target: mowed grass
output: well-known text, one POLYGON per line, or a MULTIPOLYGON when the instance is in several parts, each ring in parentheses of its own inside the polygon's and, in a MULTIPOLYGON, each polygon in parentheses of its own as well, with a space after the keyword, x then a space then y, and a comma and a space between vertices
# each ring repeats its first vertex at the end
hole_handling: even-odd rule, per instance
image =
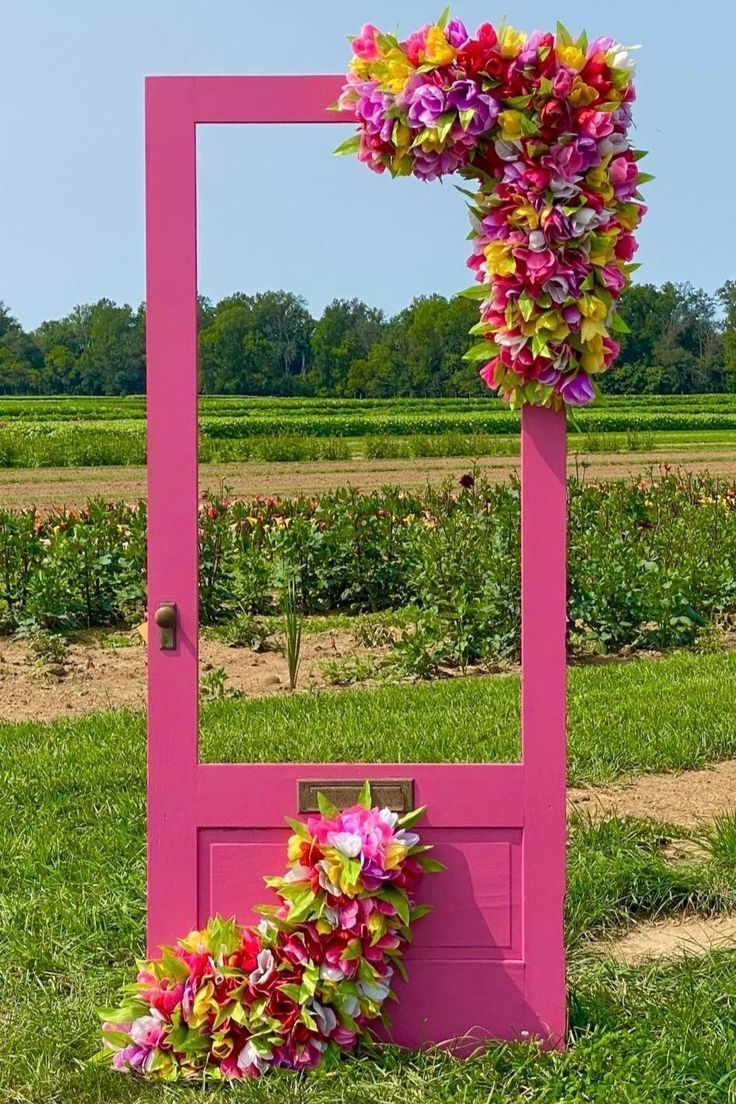
MULTIPOLYGON (((714 832, 711 857, 696 866, 672 866, 661 853, 666 826, 615 820, 596 825, 581 819, 572 825, 569 867, 568 938, 571 948, 570 1047, 565 1054, 540 1054, 534 1045, 493 1046, 477 1059, 461 1063, 441 1054, 409 1054, 389 1049, 373 1057, 351 1058, 332 1074, 302 1078, 279 1076, 212 1092, 217 1099, 314 1104, 408 1104, 453 1102, 515 1104, 519 1101, 624 1104, 728 1104, 736 1089, 736 953, 715 953, 694 962, 630 969, 591 958, 585 947, 591 935, 624 927, 639 917, 688 908, 711 912, 736 908, 736 820, 725 817, 714 832)), ((108 1002, 142 950, 144 922, 144 736, 142 718, 129 713, 112 713, 56 723, 1 725, 0 756, 5 812, 0 829, 1 922, 0 935, 0 1102, 18 1104, 201 1100, 199 1088, 149 1086, 86 1064, 98 1040, 94 1006, 108 1002)), ((518 740, 518 682, 508 677, 215 704, 207 710, 203 743, 208 758, 382 759, 487 759, 515 757, 518 740)), ((736 722, 730 702, 736 659, 730 655, 678 656, 570 671, 570 777, 575 782, 609 780, 631 772, 699 765, 736 753, 736 722)))
MULTIPOLYGON (((467 678, 412 685, 398 684, 372 690, 359 690, 211 703, 205 710, 201 727, 201 757, 207 761, 341 761, 437 762, 512 761, 519 758, 519 679, 513 675, 491 678, 467 678)), ((733 707, 733 685, 736 674, 736 652, 702 656, 679 652, 657 661, 636 660, 570 668, 568 675, 568 775, 570 784, 601 783, 629 773, 698 767, 712 760, 736 755, 736 712, 733 707)))

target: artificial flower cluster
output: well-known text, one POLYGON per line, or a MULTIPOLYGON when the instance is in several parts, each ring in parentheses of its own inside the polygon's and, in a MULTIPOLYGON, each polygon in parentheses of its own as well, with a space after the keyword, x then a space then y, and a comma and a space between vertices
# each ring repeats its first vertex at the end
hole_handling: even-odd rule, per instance
POLYGON ((445 12, 436 25, 426 25, 402 41, 367 24, 352 42, 353 58, 337 107, 355 112, 359 131, 336 152, 353 153, 373 170, 431 180, 456 172, 477 182, 477 190, 469 193, 473 252, 468 262, 480 285, 466 292, 480 301, 480 321, 471 332, 482 336, 466 358, 483 363, 479 374, 513 406, 529 403, 556 408, 590 403, 596 396, 595 378, 609 369, 620 348, 611 333, 628 329, 615 313, 615 305, 636 266, 631 263, 637 245, 633 234, 645 211, 638 188, 649 177, 637 167, 643 152, 633 149, 627 135, 635 93, 631 53, 609 37, 575 39, 558 23, 556 34, 535 32, 528 37, 509 26, 482 25, 471 38, 462 22, 445 12))
POLYGON ((401 817, 387 809, 371 808, 370 787, 365 783, 358 804, 341 812, 320 796, 320 814, 289 823, 294 831, 288 842, 289 869, 285 875, 264 879, 276 891, 280 904, 256 908, 263 918, 254 929, 217 917, 153 961, 140 963, 136 981, 124 989, 120 1007, 102 1012, 104 1046, 99 1058, 119 1070, 170 1081, 195 1078, 234 1079, 259 1076, 274 1066, 294 1070, 311 1068, 351 1050, 372 1024, 385 1019, 384 1003, 389 996, 395 971, 405 977, 401 956, 413 922, 428 910, 416 904, 416 890, 423 872, 442 869, 410 828, 422 814, 422 808, 401 817))

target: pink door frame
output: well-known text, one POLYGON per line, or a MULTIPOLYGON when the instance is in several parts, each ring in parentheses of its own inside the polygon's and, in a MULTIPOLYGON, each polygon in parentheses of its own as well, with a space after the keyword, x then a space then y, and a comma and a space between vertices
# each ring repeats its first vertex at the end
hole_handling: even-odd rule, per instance
POLYGON ((414 778, 416 802, 429 805, 425 834, 451 869, 430 881, 436 920, 423 920, 425 935, 409 964, 411 993, 394 1014, 396 1040, 409 1046, 461 1036, 516 1038, 526 1030, 550 1045, 564 1044, 566 1004, 563 910, 565 886, 565 782, 566 430, 564 414, 529 407, 523 410, 521 468, 522 506, 522 762, 506 764, 203 764, 198 761, 198 699, 196 126, 200 124, 346 123, 345 117, 325 109, 339 93, 340 75, 246 77, 153 77, 146 80, 146 192, 148 427, 148 606, 151 616, 160 603, 176 602, 179 620, 177 649, 161 651, 153 623, 148 638, 148 952, 202 923, 211 909, 238 910, 242 920, 262 875, 283 864, 282 816, 294 813, 297 778, 414 778))

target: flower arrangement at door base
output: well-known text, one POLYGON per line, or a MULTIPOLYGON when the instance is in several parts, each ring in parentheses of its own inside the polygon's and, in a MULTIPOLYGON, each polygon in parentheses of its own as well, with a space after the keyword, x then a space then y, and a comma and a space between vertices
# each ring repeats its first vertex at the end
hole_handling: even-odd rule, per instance
POLYGON ((139 963, 136 981, 123 989, 120 1007, 103 1011, 103 1049, 97 1057, 117 1070, 169 1081, 184 1079, 235 1079, 258 1076, 275 1067, 301 1071, 335 1060, 371 1035, 371 1026, 386 1020, 385 1005, 395 972, 406 976, 401 956, 414 922, 429 910, 415 902, 421 874, 443 869, 410 829, 425 810, 418 809, 401 817, 387 809, 371 808, 370 787, 365 783, 358 804, 340 812, 320 795, 320 813, 301 821, 287 820, 294 832, 288 841, 288 873, 264 879, 276 892, 280 904, 256 908, 263 918, 254 929, 217 916, 151 961, 139 963))
MULTIPOLYGON (((638 189, 650 177, 637 167, 643 152, 632 148, 628 135, 635 92, 631 51, 609 37, 573 36, 559 23, 555 34, 536 31, 529 36, 506 25, 483 24, 473 36, 447 9, 435 25, 426 25, 402 40, 369 24, 351 40, 353 57, 337 108, 354 112, 359 132, 340 146, 337 153, 353 153, 373 171, 432 180, 456 173, 475 182, 475 191, 468 191, 473 249, 469 262, 479 284, 466 293, 480 302, 480 320, 471 331, 481 338, 466 357, 481 364, 480 375, 514 407, 527 403, 555 408, 589 403, 597 396, 596 380, 610 368, 620 348, 612 334, 629 329, 616 314, 616 303, 637 266, 631 262, 637 246, 633 233, 646 210, 638 189)), ((427 229, 427 258, 431 257, 431 233, 427 229)))

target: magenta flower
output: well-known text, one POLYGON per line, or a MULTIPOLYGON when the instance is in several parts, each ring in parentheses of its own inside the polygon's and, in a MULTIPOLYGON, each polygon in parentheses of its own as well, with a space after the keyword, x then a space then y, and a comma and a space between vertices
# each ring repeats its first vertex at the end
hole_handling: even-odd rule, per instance
POLYGON ((631 199, 637 190, 638 169, 636 163, 626 156, 619 156, 612 160, 609 167, 609 174, 614 190, 614 194, 619 201, 625 202, 631 199))
POLYGON ((561 69, 556 73, 552 83, 552 92, 556 99, 563 99, 568 95, 572 87, 572 75, 568 69, 561 69))
POLYGON ((432 180, 444 175, 447 175, 457 170, 464 161, 464 153, 449 149, 439 153, 416 150, 413 173, 424 180, 432 180))
POLYGON ((562 377, 557 389, 566 404, 579 406, 589 404, 595 397, 595 391, 588 375, 580 370, 574 377, 562 377))
POLYGON ((408 113, 409 124, 414 127, 434 127, 438 124, 439 120, 445 109, 446 101, 444 92, 435 84, 425 82, 417 87, 412 95, 408 113))
POLYGON ((370 24, 364 24, 360 35, 352 39, 352 49, 355 56, 367 61, 372 61, 377 59, 379 55, 378 47, 376 40, 377 28, 370 24))
POLYGON ((402 43, 402 48, 408 59, 412 65, 419 65, 426 48, 429 26, 428 24, 414 32, 406 39, 402 43))
POLYGON ((445 31, 445 35, 449 43, 456 49, 461 47, 469 40, 469 35, 465 26, 459 18, 452 18, 447 24, 445 31))

